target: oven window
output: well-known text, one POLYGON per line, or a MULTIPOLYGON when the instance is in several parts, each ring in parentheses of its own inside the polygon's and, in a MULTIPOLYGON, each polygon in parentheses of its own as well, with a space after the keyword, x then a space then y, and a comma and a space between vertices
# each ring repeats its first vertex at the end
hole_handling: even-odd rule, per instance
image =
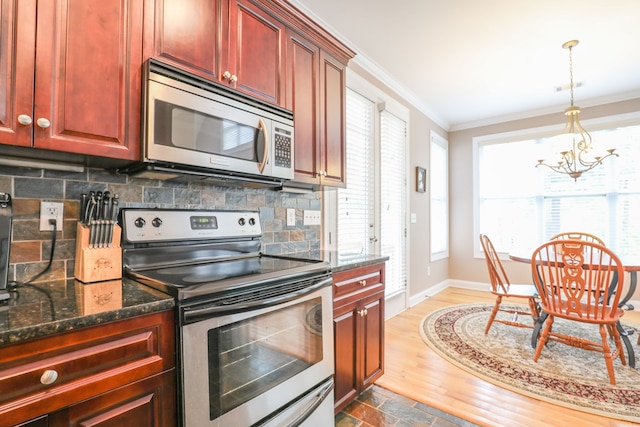
POLYGON ((213 420, 234 408, 246 402, 322 360, 322 312, 321 297, 306 301, 208 331, 208 349, 210 404, 210 419, 213 420))
POLYGON ((194 110, 170 104, 156 99, 155 104, 154 136, 156 144, 178 147, 228 157, 257 162, 258 156, 257 148, 258 144, 259 129, 227 119, 207 115, 194 110))

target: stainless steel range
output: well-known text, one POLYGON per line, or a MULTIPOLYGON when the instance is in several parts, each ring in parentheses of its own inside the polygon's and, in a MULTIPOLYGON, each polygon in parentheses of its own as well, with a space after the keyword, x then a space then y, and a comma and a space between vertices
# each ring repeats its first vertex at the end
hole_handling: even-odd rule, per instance
POLYGON ((261 254, 261 227, 258 212, 157 209, 122 209, 120 221, 123 231, 123 264, 126 276, 175 296, 177 309, 177 334, 179 421, 183 426, 318 426, 333 425, 333 344, 331 271, 328 263, 261 254))

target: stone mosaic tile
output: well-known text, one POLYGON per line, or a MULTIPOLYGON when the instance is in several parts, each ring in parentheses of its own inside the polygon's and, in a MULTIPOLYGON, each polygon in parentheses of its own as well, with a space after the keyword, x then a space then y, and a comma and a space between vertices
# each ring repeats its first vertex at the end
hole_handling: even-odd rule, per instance
POLYGON ((302 209, 321 209, 321 193, 300 194, 280 192, 269 189, 245 189, 237 187, 225 187, 204 182, 177 182, 129 177, 101 169, 89 168, 82 172, 51 171, 29 168, 0 167, 0 192, 8 192, 12 195, 14 219, 10 267, 10 277, 23 281, 38 273, 48 262, 51 232, 39 232, 40 201, 60 201, 64 203, 64 223, 59 225, 53 270, 42 277, 73 278, 76 229, 76 222, 79 218, 80 195, 92 191, 108 191, 119 196, 121 207, 179 207, 201 209, 250 209, 259 211, 262 223, 264 253, 278 254, 319 249, 321 244, 320 226, 302 226, 302 209), (295 227, 286 227, 286 207, 297 208, 295 227))
POLYGON ((449 414, 390 391, 374 385, 363 392, 342 411, 335 416, 335 427, 369 427, 373 426, 412 427, 452 427, 456 426, 463 427, 478 427, 473 424, 449 414))

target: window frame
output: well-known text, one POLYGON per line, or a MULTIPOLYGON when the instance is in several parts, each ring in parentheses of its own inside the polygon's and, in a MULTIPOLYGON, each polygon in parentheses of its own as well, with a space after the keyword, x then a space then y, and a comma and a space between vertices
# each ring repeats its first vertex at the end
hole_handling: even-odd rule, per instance
MULTIPOLYGON (((449 147, 448 140, 431 129, 430 134, 430 154, 429 158, 430 166, 427 175, 429 183, 429 231, 430 261, 432 262, 448 258, 450 246, 450 235, 449 231, 450 217, 449 207, 450 203, 449 198, 449 147), (434 223, 434 216, 433 214, 435 186, 440 184, 444 185, 444 189, 441 189, 444 196, 445 213, 446 223, 444 229, 446 230, 445 245, 445 250, 434 251, 433 238, 433 227, 439 225, 434 223), (434 144, 444 149, 446 160, 443 176, 441 182, 433 175, 434 168, 432 161, 432 154, 434 144)), ((442 223, 438 226, 442 227, 442 223)))
MULTIPOLYGON (((472 173, 473 191, 473 254, 474 258, 484 259, 484 255, 478 238, 480 231, 480 190, 479 186, 480 170, 480 146, 487 145, 522 141, 541 138, 548 138, 560 133, 564 127, 564 123, 559 124, 518 130, 494 134, 472 137, 472 147, 473 169, 472 173)), ((640 112, 632 112, 623 114, 607 116, 582 121, 582 125, 590 132, 605 130, 614 128, 640 125, 640 112)), ((508 253, 498 251, 501 258, 508 259, 508 253)), ((536 166, 536 158, 532 162, 532 169, 536 166)), ((549 195, 538 194, 539 199, 549 195)), ((608 192, 607 197, 610 197, 608 192)))

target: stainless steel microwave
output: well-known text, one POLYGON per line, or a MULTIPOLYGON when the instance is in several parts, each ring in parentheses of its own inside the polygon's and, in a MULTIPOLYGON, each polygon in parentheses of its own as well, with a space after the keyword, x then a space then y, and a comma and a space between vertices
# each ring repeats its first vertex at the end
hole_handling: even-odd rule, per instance
POLYGON ((142 162, 127 172, 162 179, 169 179, 174 175, 186 174, 201 177, 212 177, 278 184, 294 178, 294 140, 293 113, 288 110, 266 103, 220 85, 154 60, 149 60, 145 67, 145 82, 143 118, 142 162))

